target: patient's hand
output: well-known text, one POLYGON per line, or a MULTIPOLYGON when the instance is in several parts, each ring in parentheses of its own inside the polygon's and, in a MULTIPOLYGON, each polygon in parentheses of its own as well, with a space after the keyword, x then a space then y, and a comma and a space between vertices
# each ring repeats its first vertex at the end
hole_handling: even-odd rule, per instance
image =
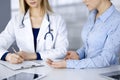
POLYGON ((47 61, 46 61, 49 66, 56 68, 66 68, 66 61, 65 60, 59 61, 52 61, 51 59, 47 59, 47 61))
POLYGON ((78 52, 72 51, 68 51, 66 56, 65 59, 66 60, 71 59, 75 60, 79 60, 80 58, 78 54, 76 53, 78 52))

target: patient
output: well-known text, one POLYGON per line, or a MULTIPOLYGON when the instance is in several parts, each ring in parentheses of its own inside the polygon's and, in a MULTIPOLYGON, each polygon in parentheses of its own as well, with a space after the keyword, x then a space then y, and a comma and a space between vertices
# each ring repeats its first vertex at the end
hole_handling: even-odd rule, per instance
POLYGON ((84 43, 82 47, 76 51, 68 51, 66 56, 65 59, 66 60, 58 61, 53 61, 49 59, 47 61, 48 65, 55 68, 74 68, 78 69, 89 68, 95 68, 106 67, 111 65, 115 65, 118 64, 119 58, 118 54, 120 53, 120 13, 116 10, 114 6, 111 2, 110 0, 83 0, 83 1, 86 5, 89 10, 90 10, 90 14, 86 23, 83 28, 81 36, 82 36, 83 43, 84 43))

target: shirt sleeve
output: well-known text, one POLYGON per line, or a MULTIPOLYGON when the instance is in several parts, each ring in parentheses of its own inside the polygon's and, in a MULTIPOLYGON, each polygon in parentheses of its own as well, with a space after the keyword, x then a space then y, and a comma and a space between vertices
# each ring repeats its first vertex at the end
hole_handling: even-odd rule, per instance
POLYGON ((83 45, 81 48, 76 51, 80 58, 80 60, 84 58, 85 58, 85 47, 83 45))
POLYGON ((113 64, 118 64, 119 59, 119 55, 118 55, 120 52, 120 24, 119 26, 108 34, 106 41, 104 45, 104 46, 103 50, 99 53, 98 53, 99 55, 93 57, 87 58, 80 60, 67 60, 67 68, 79 68, 77 69, 86 68, 92 68, 105 67, 109 66, 113 64))
POLYGON ((9 51, 7 50, 12 44, 13 42, 14 44, 15 38, 15 31, 14 27, 16 27, 15 20, 16 20, 14 16, 8 23, 6 27, 0 34, 0 42, 1 40, 0 45, 0 58, 4 59, 2 58, 4 54, 5 53, 9 51))
POLYGON ((37 60, 42 60, 41 57, 40 53, 37 52, 36 54, 37 56, 37 60))

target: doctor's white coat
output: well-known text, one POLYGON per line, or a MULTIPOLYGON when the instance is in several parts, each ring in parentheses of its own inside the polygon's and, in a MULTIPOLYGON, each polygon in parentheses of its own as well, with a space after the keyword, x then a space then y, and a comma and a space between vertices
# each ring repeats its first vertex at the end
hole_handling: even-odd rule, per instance
MULTIPOLYGON (((47 58, 55 59, 57 58, 61 58, 65 56, 66 54, 67 49, 68 47, 68 43, 67 34, 66 25, 63 19, 59 16, 55 14, 49 14, 50 20, 49 22, 47 16, 48 15, 45 15, 41 25, 40 27, 40 31, 39 31, 37 39, 37 43, 36 52, 40 53, 41 57, 43 60, 47 58), (52 30, 53 28, 53 31, 51 31, 54 37, 53 41, 52 42, 51 36, 47 36, 45 41, 44 38, 45 34, 47 33, 49 28, 48 27, 49 23, 51 27, 52 30)), ((8 52, 7 50, 11 45, 12 43, 16 41, 17 43, 17 45, 20 51, 33 52, 35 52, 34 47, 34 41, 33 36, 32 27, 30 19, 29 12, 27 12, 24 18, 24 22, 23 20, 24 26, 20 26, 21 22, 21 20, 23 17, 22 15, 18 15, 12 18, 9 22, 5 29, 0 35, 0 58, 2 57, 4 53, 8 52)))

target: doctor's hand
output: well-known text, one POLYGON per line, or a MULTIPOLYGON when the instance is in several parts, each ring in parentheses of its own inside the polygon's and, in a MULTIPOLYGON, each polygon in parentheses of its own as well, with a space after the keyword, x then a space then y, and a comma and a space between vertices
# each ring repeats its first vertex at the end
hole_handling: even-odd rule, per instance
POLYGON ((47 59, 46 63, 50 66, 54 68, 60 68, 58 69, 66 68, 66 61, 65 60, 59 61, 52 61, 51 59, 47 59))
POLYGON ((79 60, 80 59, 79 54, 78 56, 77 52, 73 51, 68 51, 66 57, 63 59, 68 60, 68 59, 79 60))
POLYGON ((5 60, 13 64, 15 64, 21 63, 25 60, 22 58, 18 55, 13 53, 12 55, 12 53, 8 53, 5 59, 7 59, 5 60))
POLYGON ((18 54, 18 55, 24 59, 25 60, 36 60, 37 56, 36 53, 32 53, 23 51, 19 51, 18 54))

